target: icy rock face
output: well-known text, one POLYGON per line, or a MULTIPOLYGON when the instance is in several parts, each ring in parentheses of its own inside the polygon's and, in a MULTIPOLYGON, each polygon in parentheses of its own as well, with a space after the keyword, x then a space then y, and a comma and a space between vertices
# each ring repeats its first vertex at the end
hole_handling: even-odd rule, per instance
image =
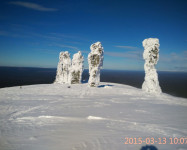
POLYGON ((159 45, 160 47, 159 40, 156 38, 148 38, 143 41, 143 45, 144 49, 143 57, 145 61, 144 67, 145 73, 145 80, 142 86, 142 89, 147 92, 154 93, 160 93, 162 92, 160 87, 159 84, 157 70, 156 72, 155 66, 157 63, 159 59, 159 45))
POLYGON ((91 51, 88 56, 89 72, 89 80, 88 82, 91 87, 98 86, 100 82, 100 69, 102 68, 103 64, 103 58, 104 50, 101 44, 101 42, 97 42, 93 44, 90 47, 91 51))
POLYGON ((69 83, 69 75, 71 67, 71 62, 70 53, 69 55, 68 51, 64 51, 66 52, 60 52, 59 58, 59 62, 57 68, 57 73, 55 83, 61 83, 59 84, 69 83))
POLYGON ((76 84, 81 83, 83 68, 84 57, 82 55, 80 51, 78 53, 74 54, 72 61, 72 64, 70 76, 70 84, 76 84))

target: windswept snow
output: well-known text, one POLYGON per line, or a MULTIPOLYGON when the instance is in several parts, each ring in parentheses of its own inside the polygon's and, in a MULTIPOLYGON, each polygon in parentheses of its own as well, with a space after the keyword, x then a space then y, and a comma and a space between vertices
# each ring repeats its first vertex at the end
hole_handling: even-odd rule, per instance
POLYGON ((147 143, 139 144, 124 144, 126 137, 138 138, 139 137, 144 138, 151 137, 158 138, 167 137, 167 144, 152 144, 159 150, 187 150, 187 144, 169 144, 169 138, 178 137, 176 138, 187 137, 187 99, 174 97, 166 94, 154 95, 133 87, 125 85, 110 83, 103 83, 97 88, 90 88, 88 84, 75 84, 68 88, 66 84, 53 84, 37 85, 23 86, 22 89, 15 87, 0 89, 0 150, 87 150, 140 150, 147 143))

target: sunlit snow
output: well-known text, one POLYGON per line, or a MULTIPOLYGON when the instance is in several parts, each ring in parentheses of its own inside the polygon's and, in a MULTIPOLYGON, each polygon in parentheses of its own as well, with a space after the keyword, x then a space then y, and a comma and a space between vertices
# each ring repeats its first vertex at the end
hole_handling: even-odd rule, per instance
MULTIPOLYGON (((159 95, 150 94, 145 92, 140 89, 125 85, 110 83, 105 83, 101 82, 99 87, 90 88, 88 84, 73 84, 69 89, 67 84, 50 84, 23 86, 22 88, 18 87, 4 88, 0 90, 0 149, 3 150, 140 150, 147 143, 139 144, 125 144, 125 137, 139 138, 137 137, 145 138, 150 137, 159 138, 166 137, 167 139, 176 137, 178 138, 187 137, 187 99, 174 97, 163 93, 159 95)), ((187 150, 187 144, 168 144, 152 144, 159 150, 187 150)))

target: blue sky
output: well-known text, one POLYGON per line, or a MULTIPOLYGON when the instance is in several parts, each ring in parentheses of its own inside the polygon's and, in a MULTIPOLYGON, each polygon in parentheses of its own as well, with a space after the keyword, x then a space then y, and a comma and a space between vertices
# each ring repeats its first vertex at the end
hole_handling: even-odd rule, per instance
POLYGON ((56 68, 58 61, 58 56, 60 51, 69 51, 72 57, 78 50, 82 50, 85 60, 85 68, 87 68, 87 56, 90 51, 90 45, 95 42, 100 41, 104 48, 104 69, 137 70, 143 70, 144 61, 142 57, 143 50, 142 41, 146 38, 159 38, 160 42, 160 59, 156 67, 159 70, 168 71, 187 71, 187 0, 122 0, 50 0, 0 0, 0 66, 42 67, 49 68, 56 68))

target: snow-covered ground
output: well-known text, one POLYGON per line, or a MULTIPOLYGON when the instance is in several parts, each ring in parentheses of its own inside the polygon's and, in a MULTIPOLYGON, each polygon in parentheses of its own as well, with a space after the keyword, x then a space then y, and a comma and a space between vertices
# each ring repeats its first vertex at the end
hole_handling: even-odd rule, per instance
POLYGON ((145 93, 140 89, 125 85, 110 83, 101 83, 101 86, 97 88, 90 88, 87 84, 71 85, 71 89, 66 86, 68 85, 52 84, 34 85, 19 87, 4 88, 0 90, 0 150, 139 150, 146 145, 144 139, 149 138, 154 138, 157 143, 152 144, 159 150, 187 150, 187 144, 170 144, 169 138, 176 138, 187 137, 187 99, 179 98, 164 94, 158 95, 158 96, 145 93), (125 138, 141 138, 144 142, 141 144, 125 144, 126 140, 125 138), (167 139, 167 144, 158 144, 158 138, 165 138, 167 139))

